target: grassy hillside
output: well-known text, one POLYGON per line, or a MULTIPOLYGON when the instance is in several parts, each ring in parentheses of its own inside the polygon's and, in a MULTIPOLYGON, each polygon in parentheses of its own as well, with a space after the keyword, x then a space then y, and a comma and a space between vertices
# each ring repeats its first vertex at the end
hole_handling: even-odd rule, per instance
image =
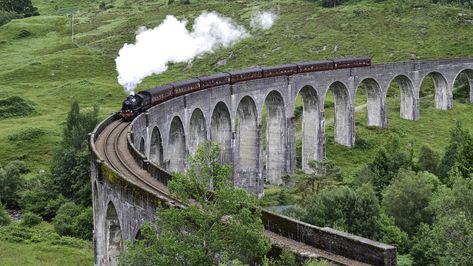
POLYGON ((69 237, 62 237, 55 233, 52 225, 44 222, 34 226, 24 226, 19 222, 15 222, 7 226, 0 227, 0 264, 5 266, 26 265, 93 265, 93 255, 92 244, 88 241, 76 239, 69 237))
POLYGON ((1 264, 6 266, 27 265, 85 265, 93 265, 93 260, 92 249, 90 248, 79 249, 61 246, 61 245, 40 244, 34 243, 29 244, 19 243, 0 242, 0 260, 1 264), (83 260, 87 257, 87 261, 83 260))
MULTIPOLYGON (((171 14, 190 22, 204 11, 216 11, 233 19, 248 28, 252 14, 257 10, 272 9, 280 15, 271 30, 252 32, 250 37, 227 49, 222 49, 197 59, 191 64, 174 64, 162 75, 147 78, 137 89, 141 90, 159 84, 210 73, 259 65, 265 65, 348 56, 370 55, 374 63, 420 59, 467 57, 473 56, 473 10, 458 7, 429 4, 411 4, 395 0, 378 3, 373 0, 326 9, 308 1, 296 0, 256 1, 204 1, 192 0, 190 5, 173 4, 167 5, 165 0, 110 0, 102 2, 97 0, 33 0, 42 16, 14 20, 0 28, 0 166, 16 159, 24 160, 31 170, 31 177, 41 170, 48 171, 50 162, 61 137, 63 123, 73 97, 77 98, 84 109, 99 104, 103 117, 118 109, 125 94, 117 82, 114 59, 124 42, 133 42, 135 32, 139 26, 156 27, 166 15, 171 14), (71 21, 74 29, 74 39, 71 38, 71 21), (222 60, 227 60, 225 65, 216 64, 222 60), (29 108, 19 109, 17 103, 29 108)), ((369 144, 369 149, 350 149, 333 144, 333 125, 327 124, 327 156, 342 168, 344 176, 349 179, 359 166, 369 161, 382 143, 392 134, 400 135, 404 146, 412 141, 416 147, 427 143, 440 152, 446 145, 449 130, 456 120, 462 120, 465 127, 473 130, 473 106, 455 101, 453 110, 447 112, 434 109, 431 95, 422 99, 421 120, 416 122, 399 119, 399 99, 395 97, 389 100, 389 128, 385 130, 366 128, 363 107, 356 114, 356 133, 369 144)), ((15 243, 0 241, 0 264, 5 265, 54 265, 91 263, 91 252, 89 248, 75 249, 65 246, 31 242, 15 243)), ((364 105, 364 98, 361 94, 357 96, 357 105, 364 105)), ((327 120, 331 120, 330 107, 326 109, 327 120)), ((433 85, 428 80, 425 85, 426 91, 433 85)))
MULTIPOLYGON (((281 15, 271 30, 263 32, 252 32, 252 36, 231 47, 195 60, 192 65, 182 64, 173 65, 164 74, 147 78, 137 89, 144 89, 157 84, 213 72, 252 66, 355 55, 371 55, 374 63, 417 59, 470 56, 473 52, 473 44, 470 37, 473 32, 473 26, 467 22, 473 15, 471 10, 447 6, 398 4, 396 0, 376 4, 370 1, 329 9, 322 8, 313 3, 302 1, 233 1, 224 3, 220 1, 194 1, 189 5, 174 4, 166 6, 165 1, 108 1, 105 10, 99 8, 99 1, 59 1, 35 0, 34 4, 39 7, 41 16, 13 21, 0 28, 0 98, 18 96, 32 104, 34 111, 28 115, 1 118, 0 139, 0 165, 15 159, 25 160, 34 172, 48 168, 48 163, 60 138, 62 124, 72 97, 76 97, 83 106, 99 105, 103 116, 118 109, 124 93, 116 81, 114 59, 123 43, 133 41, 136 29, 143 24, 150 27, 158 25, 168 13, 191 21, 203 11, 216 11, 227 16, 248 27, 251 15, 258 9, 273 9, 281 15), (74 15, 74 41, 71 40, 71 14, 74 15), (218 66, 215 62, 226 59, 226 65, 218 66)), ((329 147, 328 155, 334 152, 329 147)))

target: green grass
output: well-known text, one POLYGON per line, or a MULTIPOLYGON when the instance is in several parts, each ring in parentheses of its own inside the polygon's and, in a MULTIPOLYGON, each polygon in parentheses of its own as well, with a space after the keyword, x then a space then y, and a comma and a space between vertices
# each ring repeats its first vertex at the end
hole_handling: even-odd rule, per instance
POLYGON ((311 2, 301 1, 194 1, 189 5, 174 4, 166 5, 166 1, 145 0, 135 1, 123 0, 107 1, 109 9, 101 10, 98 1, 64 1, 33 0, 42 15, 38 17, 15 20, 0 28, 0 98, 18 96, 27 101, 35 103, 36 113, 26 117, 9 118, 1 120, 0 137, 0 166, 14 159, 25 160, 34 173, 41 169, 48 169, 55 148, 60 140, 63 122, 72 98, 76 97, 84 108, 96 104, 101 107, 101 117, 117 110, 125 94, 116 81, 114 59, 124 42, 133 42, 135 30, 142 25, 150 27, 157 26, 168 13, 189 20, 189 24, 203 11, 215 11, 233 18, 239 23, 248 27, 251 16, 256 10, 274 8, 279 14, 278 20, 270 30, 263 32, 253 32, 251 37, 242 41, 231 48, 223 49, 195 60, 191 66, 184 64, 174 64, 163 74, 147 78, 137 89, 140 90, 171 81, 225 70, 264 65, 356 55, 370 55, 375 63, 416 59, 471 56, 473 49, 473 44, 470 40, 473 29, 465 20, 473 18, 473 11, 457 7, 427 4, 421 7, 390 1, 379 3, 365 1, 332 9, 324 9, 311 2), (24 142, 11 141, 10 136, 29 129, 34 128, 49 133, 24 142), (71 42, 70 29, 70 14, 74 14, 75 40, 71 42), (227 60, 226 66, 216 66, 216 62, 223 59, 227 60))
POLYGON ((53 245, 38 243, 32 243, 28 244, 22 243, 18 243, 0 242, 0 264, 5 266, 30 265, 46 265, 50 266, 55 265, 93 265, 92 249, 79 249, 68 247, 53 245))
MULTIPOLYGON (((55 150, 60 142, 63 124, 73 97, 77 98, 84 109, 99 104, 102 117, 118 110, 125 94, 117 82, 114 60, 123 44, 133 42, 136 29, 142 25, 156 27, 168 13, 190 22, 203 11, 216 11, 235 20, 248 28, 251 16, 258 9, 273 9, 279 13, 279 18, 269 31, 252 32, 250 37, 230 48, 218 50, 195 60, 192 65, 174 64, 163 74, 146 78, 138 90, 181 79, 222 71, 247 67, 348 56, 369 55, 375 63, 421 59, 469 57, 473 54, 473 26, 466 21, 473 19, 473 11, 465 8, 430 4, 420 5, 395 0, 378 3, 369 0, 326 10, 309 1, 295 0, 260 1, 194 1, 189 5, 174 4, 166 5, 166 0, 107 0, 107 10, 99 9, 100 1, 94 0, 33 0, 42 16, 15 20, 0 27, 0 100, 16 96, 34 106, 34 112, 6 117, 0 120, 0 166, 16 159, 24 160, 32 171, 31 176, 43 169, 48 170, 55 150), (74 41, 71 40, 71 18, 74 14, 74 41), (223 59, 228 60, 226 65, 217 67, 216 62, 223 59)), ((456 120, 462 120, 467 128, 472 129, 472 105, 456 103, 454 109, 447 112, 435 110, 432 106, 422 108, 420 121, 416 122, 401 120, 395 106, 390 108, 388 130, 364 128, 364 112, 356 113, 357 133, 374 148, 368 150, 350 149, 333 144, 333 126, 327 125, 327 156, 338 164, 348 179, 355 172, 358 166, 369 161, 391 133, 402 136, 403 145, 414 139, 416 147, 429 142, 434 149, 440 151, 445 147, 449 130, 456 120)), ((20 243, 0 242, 0 265, 45 264, 91 264, 92 249, 73 249, 42 243, 20 243)), ((333 112, 327 107, 326 118, 333 117, 333 112)), ((364 103, 360 96, 356 101, 356 106, 364 103)))
POLYGON ((68 237, 62 237, 56 234, 52 225, 45 222, 31 227, 25 226, 18 222, 14 222, 7 226, 0 226, 0 265, 92 265, 93 261, 92 242, 68 237))

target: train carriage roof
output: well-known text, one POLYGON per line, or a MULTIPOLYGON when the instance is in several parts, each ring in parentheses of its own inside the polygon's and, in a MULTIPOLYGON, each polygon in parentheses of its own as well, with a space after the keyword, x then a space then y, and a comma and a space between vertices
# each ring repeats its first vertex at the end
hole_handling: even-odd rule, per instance
POLYGON ((229 72, 230 75, 242 75, 246 74, 262 72, 262 68, 260 67, 254 67, 252 68, 240 70, 237 70, 229 72))
POLYGON ((327 64, 331 64, 334 62, 331 60, 316 60, 318 61, 301 62, 297 63, 297 65, 302 67, 306 66, 317 65, 327 64))
POLYGON ((200 80, 204 82, 207 81, 214 79, 226 78, 230 78, 230 74, 228 73, 218 73, 216 74, 208 76, 200 77, 199 78, 200 80))
POLYGON ((295 68, 298 66, 295 64, 280 64, 282 65, 278 65, 268 66, 262 67, 263 72, 269 70, 284 69, 291 68, 295 68))
POLYGON ((142 93, 147 93, 153 95, 158 94, 163 92, 174 88, 173 84, 171 83, 172 84, 167 84, 156 87, 143 91, 139 92, 142 93))
POLYGON ((357 57, 353 58, 344 58, 334 59, 334 62, 337 63, 354 62, 365 61, 369 61, 372 59, 369 57, 357 57))
POLYGON ((194 79, 179 81, 174 82, 173 84, 175 88, 180 87, 182 87, 196 84, 197 83, 198 83, 200 87, 200 79, 194 78, 196 79, 194 79))

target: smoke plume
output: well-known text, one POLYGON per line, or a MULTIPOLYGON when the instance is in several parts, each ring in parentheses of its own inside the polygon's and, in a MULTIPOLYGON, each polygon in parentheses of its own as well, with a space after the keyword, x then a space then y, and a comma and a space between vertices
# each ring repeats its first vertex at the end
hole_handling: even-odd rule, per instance
POLYGON ((269 11, 259 11, 255 13, 255 14, 252 18, 250 24, 252 29, 255 30, 259 30, 257 29, 263 30, 267 30, 271 28, 278 16, 274 13, 269 11))
POLYGON ((211 52, 220 47, 228 47, 249 35, 245 29, 235 23, 230 18, 223 17, 214 12, 209 13, 204 13, 197 17, 193 26, 192 31, 186 29, 187 21, 179 21, 173 16, 167 16, 163 22, 158 26, 152 29, 141 27, 137 32, 135 44, 125 44, 119 52, 119 56, 115 59, 118 76, 118 81, 128 93, 132 93, 135 88, 144 78, 153 74, 158 74, 164 72, 167 68, 167 63, 179 63, 192 61, 195 57, 205 53, 211 52))
MULTIPOLYGON (((146 77, 166 71, 168 63, 177 63, 190 62, 196 57, 203 54, 211 52, 222 47, 229 47, 244 38, 250 36, 247 30, 234 22, 229 18, 221 16, 214 12, 203 12, 195 21, 191 31, 186 29, 187 21, 180 21, 173 16, 168 15, 160 25, 151 29, 144 27, 139 28, 136 34, 136 39, 134 44, 126 44, 120 49, 118 57, 115 59, 118 76, 118 81, 128 93, 132 94, 137 85, 146 77)), ((260 29, 265 30, 270 29, 277 17, 273 12, 262 12, 258 11, 251 19, 251 25, 252 29, 260 29)))

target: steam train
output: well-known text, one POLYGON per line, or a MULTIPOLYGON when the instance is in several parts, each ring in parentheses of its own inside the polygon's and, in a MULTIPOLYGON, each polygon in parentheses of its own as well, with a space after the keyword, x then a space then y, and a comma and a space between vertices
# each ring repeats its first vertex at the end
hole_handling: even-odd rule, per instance
POLYGON ((353 58, 330 60, 325 60, 292 64, 288 64, 265 67, 258 67, 250 69, 235 71, 227 73, 220 73, 210 76, 175 82, 139 92, 135 95, 129 95, 123 103, 120 113, 121 118, 125 121, 130 121, 139 114, 151 107, 179 96, 206 89, 227 84, 234 84, 238 82, 270 77, 283 76, 287 76, 300 73, 315 72, 348 68, 361 67, 366 67, 371 65, 371 59, 366 56, 361 58, 353 58))

